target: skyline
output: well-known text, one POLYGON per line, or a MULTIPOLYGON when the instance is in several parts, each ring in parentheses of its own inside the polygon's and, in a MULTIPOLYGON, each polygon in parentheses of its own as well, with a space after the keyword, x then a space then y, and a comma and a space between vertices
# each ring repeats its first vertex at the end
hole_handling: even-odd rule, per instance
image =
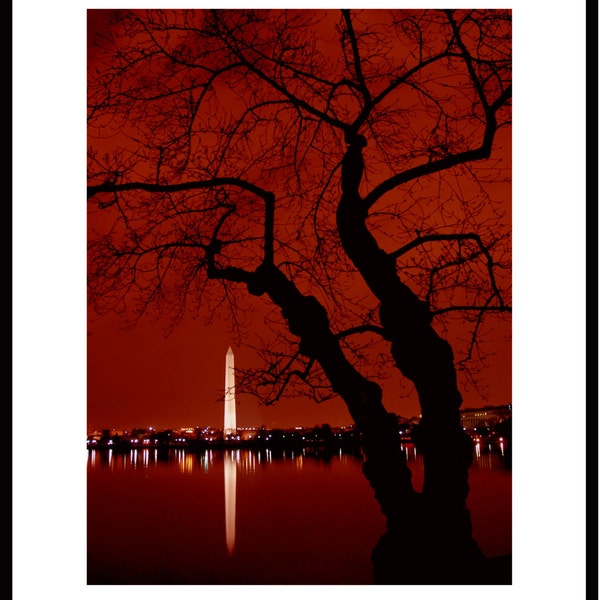
MULTIPOLYGON (((93 324, 89 327, 88 344, 88 389, 89 399, 86 418, 87 427, 95 430, 110 429, 127 429, 144 426, 166 429, 195 423, 214 426, 222 423, 224 403, 223 370, 227 348, 231 345, 221 323, 207 328, 197 322, 190 322, 187 330, 176 331, 165 340, 160 324, 148 324, 143 328, 122 331, 114 319, 107 319, 96 329, 93 324), (211 333, 217 336, 218 342, 209 346, 197 346, 187 334, 195 332, 201 340, 202 334, 211 333), (149 361, 132 365, 130 358, 141 345, 150 351, 149 361), (136 400, 126 412, 123 408, 124 395, 128 393, 135 394, 136 400), (111 355, 106 355, 101 351, 105 344, 114 345, 111 355), (153 402, 145 402, 146 392, 153 402), (165 395, 159 397, 157 389, 165 395), (117 416, 117 408, 123 416, 117 416), (169 371, 164 371, 165 362, 169 371)), ((270 406, 261 406, 255 398, 239 394, 236 403, 238 424, 243 427, 265 426, 273 428, 277 427, 310 426, 325 423, 335 426, 345 426, 352 422, 342 401, 336 397, 320 405, 300 397, 293 405, 280 403, 270 406)), ((500 370, 495 399, 484 402, 478 395, 463 397, 462 409, 473 406, 510 404, 511 400, 512 382, 502 382, 500 370)), ((418 400, 413 396, 403 401, 389 402, 399 416, 407 418, 421 414, 418 400)), ((247 350, 233 348, 238 363, 238 355, 251 355, 247 350)), ((390 396, 394 386, 393 381, 386 386, 390 396)))

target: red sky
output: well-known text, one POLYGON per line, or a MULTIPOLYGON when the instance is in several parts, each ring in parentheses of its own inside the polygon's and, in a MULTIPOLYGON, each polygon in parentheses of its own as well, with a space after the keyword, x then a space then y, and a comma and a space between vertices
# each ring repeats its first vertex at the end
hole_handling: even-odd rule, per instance
MULTIPOLYGON (((231 343, 224 322, 206 326, 199 320, 186 319, 166 338, 161 324, 142 321, 134 330, 126 330, 116 316, 108 316, 88 324, 87 429, 126 429, 137 427, 171 428, 202 425, 221 426, 223 421, 222 391, 224 386, 225 353, 231 343)), ((259 406, 255 398, 238 395, 237 422, 239 427, 265 425, 269 427, 311 426, 319 424, 348 425, 351 421, 344 404, 339 397, 318 405, 305 399, 281 402, 269 407, 259 406)), ((509 343, 499 347, 486 373, 486 380, 491 391, 488 404, 502 404, 511 402, 511 355, 509 343)), ((420 413, 416 394, 399 400, 399 373, 384 384, 384 401, 388 409, 407 418, 420 413)), ((89 10, 88 39, 106 26, 106 12, 89 10)), ((250 351, 234 347, 237 367, 250 366, 256 360, 250 351)), ((463 406, 482 405, 481 399, 476 394, 464 394, 463 406)), ((93 64, 93 49, 88 42, 89 64, 93 64)), ((252 301, 258 306, 264 301, 253 297, 252 301)), ((509 334, 509 326, 504 326, 503 334, 509 334)))
MULTIPOLYGON (((205 328, 202 323, 190 320, 178 327, 168 338, 159 324, 145 324, 130 331, 123 330, 116 318, 106 317, 89 326, 88 347, 88 392, 87 423, 90 429, 143 427, 168 428, 201 425, 222 426, 224 405, 220 402, 225 378, 225 355, 230 341, 222 323, 205 328)), ((259 406, 255 398, 237 395, 237 422, 240 427, 265 425, 269 427, 311 426, 323 423, 348 426, 351 422, 344 404, 339 397, 318 405, 304 398, 293 402, 287 401, 266 407, 259 406)), ((493 404, 511 403, 510 354, 507 348, 494 362, 495 368, 489 369, 490 384, 495 391, 493 404)), ((408 399, 392 401, 398 383, 393 381, 385 384, 387 408, 405 417, 419 414, 418 400, 413 395, 408 399)), ((234 348, 237 367, 254 358, 248 351, 234 348)), ((478 397, 464 395, 463 406, 481 405, 478 397)))
MULTIPOLYGON (((120 329, 118 320, 109 317, 90 325, 88 341, 88 405, 87 418, 88 428, 110 428, 123 429, 138 427, 170 428, 201 425, 222 426, 223 416, 222 392, 225 381, 225 355, 230 342, 222 323, 207 327, 197 321, 187 320, 166 339, 160 325, 144 324, 130 331, 120 329)), ((323 423, 348 426, 351 422, 344 404, 339 398, 318 405, 305 399, 260 408, 255 398, 237 395, 237 423, 239 427, 250 426, 286 427, 300 425, 311 426, 323 423)), ((248 352, 233 347, 237 366, 242 366, 253 358, 248 352)))

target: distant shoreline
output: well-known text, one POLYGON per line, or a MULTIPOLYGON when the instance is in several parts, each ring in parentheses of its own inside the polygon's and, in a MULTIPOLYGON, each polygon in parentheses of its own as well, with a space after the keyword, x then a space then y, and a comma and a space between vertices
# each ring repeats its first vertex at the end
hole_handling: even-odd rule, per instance
MULTIPOLYGON (((201 439, 191 439, 187 440, 175 439, 146 439, 140 440, 118 439, 88 440, 87 450, 123 452, 153 450, 188 450, 194 452, 202 452, 208 450, 246 450, 261 451, 266 450, 299 451, 307 449, 329 451, 339 451, 355 453, 363 452, 359 435, 340 437, 303 439, 299 436, 286 439, 282 436, 270 439, 256 438, 243 440, 233 439, 214 439, 209 441, 201 439)), ((504 452, 509 451, 510 445, 510 440, 494 434, 485 438, 472 436, 474 453, 490 451, 494 449, 504 452)), ((399 436, 400 444, 415 446, 414 440, 409 436, 399 436)))

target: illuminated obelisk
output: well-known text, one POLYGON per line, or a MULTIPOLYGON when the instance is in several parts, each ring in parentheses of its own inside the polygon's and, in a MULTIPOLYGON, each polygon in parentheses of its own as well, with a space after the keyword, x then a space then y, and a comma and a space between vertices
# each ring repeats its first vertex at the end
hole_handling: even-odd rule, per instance
MULTIPOLYGON (((232 455, 228 451, 225 455, 224 468, 225 492, 225 514, 226 542, 228 553, 232 556, 235 543, 236 497, 236 463, 232 455)), ((234 355, 231 347, 229 347, 226 356, 224 415, 224 427, 223 432, 225 440, 228 436, 233 436, 237 435, 236 420, 235 389, 234 364, 234 355)))
POLYGON ((234 353, 230 346, 226 355, 225 384, 224 413, 224 427, 223 434, 225 438, 237 434, 236 419, 235 388, 234 361, 234 353))

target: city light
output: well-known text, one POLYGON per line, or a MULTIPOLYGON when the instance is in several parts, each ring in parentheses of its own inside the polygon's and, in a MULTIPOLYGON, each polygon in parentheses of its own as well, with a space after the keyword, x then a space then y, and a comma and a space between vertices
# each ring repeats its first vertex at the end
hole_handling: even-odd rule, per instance
MULTIPOLYGON (((355 425, 333 427, 326 424, 313 427, 294 426, 286 429, 270 429, 263 426, 247 426, 237 428, 237 434, 227 435, 223 429, 205 425, 166 429, 158 429, 154 427, 132 428, 123 431, 105 429, 88 432, 86 444, 89 451, 111 449, 117 452, 126 452, 139 447, 159 449, 188 449, 192 451, 203 451, 212 449, 234 449, 275 450, 294 455, 314 448, 339 453, 348 450, 362 453, 361 434, 355 425)), ((472 439, 474 456, 479 457, 482 452, 489 453, 497 452, 504 457, 510 445, 511 415, 509 405, 482 409, 465 409, 461 411, 462 426, 461 430, 472 439)), ((402 443, 401 448, 408 460, 414 460, 419 452, 413 441, 413 432, 420 422, 418 417, 398 417, 398 434, 402 443)))

